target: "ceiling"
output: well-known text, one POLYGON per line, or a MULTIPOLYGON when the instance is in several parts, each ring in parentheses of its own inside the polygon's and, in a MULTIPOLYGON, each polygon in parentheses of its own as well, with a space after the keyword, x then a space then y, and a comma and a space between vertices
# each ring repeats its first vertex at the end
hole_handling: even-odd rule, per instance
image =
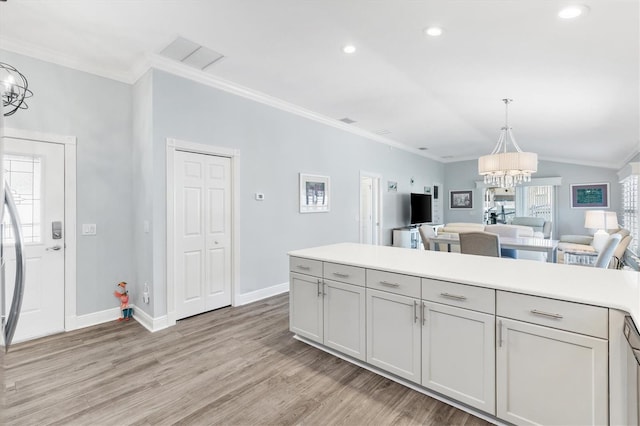
POLYGON ((424 148, 423 155, 446 162, 476 158, 492 151, 504 121, 504 97, 515 99, 509 108, 509 122, 522 150, 537 152, 541 158, 618 168, 637 152, 640 144, 640 9, 638 0, 582 0, 589 13, 574 20, 560 20, 557 12, 571 1, 541 0, 92 0, 10 0, 0 4, 0 47, 132 83, 139 76, 140 66, 180 36, 219 52, 225 56, 206 70, 216 77, 336 120, 348 117, 356 122, 349 125, 376 134, 377 138, 417 149, 424 148), (445 30, 440 37, 427 37, 422 30, 435 24, 445 30), (357 51, 349 56, 341 50, 347 44, 353 44, 357 51))

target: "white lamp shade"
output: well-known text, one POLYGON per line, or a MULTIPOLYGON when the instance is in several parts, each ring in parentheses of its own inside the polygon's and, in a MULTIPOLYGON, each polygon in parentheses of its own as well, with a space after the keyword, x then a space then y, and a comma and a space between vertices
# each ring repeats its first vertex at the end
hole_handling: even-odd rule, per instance
POLYGON ((613 229, 617 229, 619 226, 617 219, 617 214, 614 212, 609 212, 602 210, 590 210, 585 212, 585 228, 601 230, 613 229))

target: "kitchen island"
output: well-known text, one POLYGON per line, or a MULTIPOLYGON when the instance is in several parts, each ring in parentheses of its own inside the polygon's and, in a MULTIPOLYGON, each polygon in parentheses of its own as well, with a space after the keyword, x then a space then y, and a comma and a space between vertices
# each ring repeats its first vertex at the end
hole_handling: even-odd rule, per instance
POLYGON ((599 269, 576 266, 347 243, 290 251, 290 327, 298 339, 408 386, 495 422, 503 421, 516 424, 637 424, 635 363, 622 332, 624 319, 627 314, 640 325, 640 292, 637 272, 599 269))

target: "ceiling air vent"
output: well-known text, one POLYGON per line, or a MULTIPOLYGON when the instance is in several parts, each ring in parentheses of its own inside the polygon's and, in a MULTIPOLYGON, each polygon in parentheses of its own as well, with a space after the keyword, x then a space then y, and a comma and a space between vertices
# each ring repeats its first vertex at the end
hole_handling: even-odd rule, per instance
POLYGON ((204 71, 213 64, 224 58, 224 55, 194 42, 181 37, 179 37, 161 51, 160 55, 204 71))
POLYGON ((356 122, 356 121, 351 119, 347 117, 345 117, 338 120, 347 124, 352 124, 356 122))

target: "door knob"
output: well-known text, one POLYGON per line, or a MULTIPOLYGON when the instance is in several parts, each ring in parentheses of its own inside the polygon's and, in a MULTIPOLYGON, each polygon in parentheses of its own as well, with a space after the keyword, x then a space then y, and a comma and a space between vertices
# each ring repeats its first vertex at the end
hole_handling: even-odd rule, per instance
POLYGON ((61 250, 62 247, 60 245, 56 245, 51 247, 46 248, 46 251, 57 251, 61 250))

